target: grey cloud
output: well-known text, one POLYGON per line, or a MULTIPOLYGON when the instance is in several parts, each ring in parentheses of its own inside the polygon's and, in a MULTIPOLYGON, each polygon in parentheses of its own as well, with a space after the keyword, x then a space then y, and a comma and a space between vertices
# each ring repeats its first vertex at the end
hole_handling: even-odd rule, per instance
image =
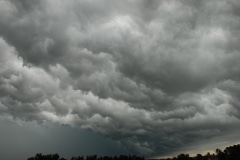
POLYGON ((165 154, 182 149, 186 145, 198 142, 205 139, 227 135, 238 132, 239 116, 239 67, 239 15, 236 8, 240 5, 237 1, 196 1, 192 0, 170 1, 100 1, 20 1, 3 1, 0 7, 0 53, 0 76, 0 105, 1 115, 9 115, 23 120, 30 121, 36 120, 42 123, 46 121, 88 129, 112 138, 137 153, 142 153, 148 155, 165 154))

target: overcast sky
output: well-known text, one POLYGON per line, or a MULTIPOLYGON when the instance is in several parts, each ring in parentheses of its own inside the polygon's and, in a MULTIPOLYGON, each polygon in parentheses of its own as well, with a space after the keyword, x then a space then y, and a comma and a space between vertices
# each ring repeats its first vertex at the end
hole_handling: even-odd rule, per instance
POLYGON ((175 155, 182 152, 191 153, 200 153, 240 142, 240 20, 240 0, 235 0, 0 0, 0 154, 6 160, 18 159, 33 156, 38 152, 47 153, 57 152, 61 155, 67 157, 77 155, 98 154, 103 155, 132 154, 145 155, 146 157, 157 156, 175 155))

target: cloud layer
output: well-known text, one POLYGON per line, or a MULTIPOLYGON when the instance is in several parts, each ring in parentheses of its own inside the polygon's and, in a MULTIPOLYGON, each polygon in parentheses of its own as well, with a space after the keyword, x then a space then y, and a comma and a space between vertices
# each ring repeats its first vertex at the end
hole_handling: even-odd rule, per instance
POLYGON ((81 1, 37 0, 28 0, 18 1, 11 0, 7 1, 0 1, 0 80, 0 116, 8 116, 25 121, 37 121, 41 123, 47 121, 91 130, 111 138, 124 145, 133 152, 148 155, 165 154, 170 153, 187 145, 194 145, 203 140, 210 139, 217 137, 225 137, 240 132, 238 128, 240 121, 240 62, 240 50, 239 46, 240 36, 240 3, 236 0, 227 1, 223 0, 204 1, 186 0, 167 0, 157 1, 153 0, 99 1, 85 0, 81 1))

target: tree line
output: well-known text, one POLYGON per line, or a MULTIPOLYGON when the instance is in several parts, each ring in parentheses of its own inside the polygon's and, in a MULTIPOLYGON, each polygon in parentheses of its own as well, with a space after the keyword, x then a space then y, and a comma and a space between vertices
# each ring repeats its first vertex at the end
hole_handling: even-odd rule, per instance
POLYGON ((208 153, 204 155, 200 154, 195 155, 197 156, 191 157, 190 158, 189 154, 180 154, 176 157, 171 158, 161 159, 162 160, 240 160, 240 144, 236 145, 235 145, 227 147, 222 151, 223 150, 217 149, 216 148, 215 153, 211 154, 208 151, 208 153))
MULTIPOLYGON (((96 155, 92 155, 88 156, 84 157, 84 156, 73 157, 69 160, 144 160, 146 159, 142 156, 130 155, 126 156, 128 155, 112 156, 99 156, 99 157, 96 155)), ((64 158, 60 158, 60 157, 57 153, 53 154, 44 155, 40 153, 38 153, 34 156, 36 157, 31 157, 26 160, 68 160, 64 158)))
MULTIPOLYGON (((215 153, 211 154, 209 152, 206 154, 205 155, 199 154, 193 157, 190 157, 189 154, 180 154, 177 156, 172 158, 158 159, 159 160, 240 160, 240 144, 236 145, 234 145, 232 146, 226 147, 223 151, 219 149, 216 149, 215 153)), ((72 157, 70 160, 144 160, 146 159, 142 156, 131 155, 109 156, 104 156, 90 155, 90 156, 83 157, 85 156, 72 157)), ((31 157, 26 160, 68 160, 64 158, 60 158, 59 154, 55 153, 56 154, 52 154, 44 155, 40 153, 38 153, 33 157, 31 157)))

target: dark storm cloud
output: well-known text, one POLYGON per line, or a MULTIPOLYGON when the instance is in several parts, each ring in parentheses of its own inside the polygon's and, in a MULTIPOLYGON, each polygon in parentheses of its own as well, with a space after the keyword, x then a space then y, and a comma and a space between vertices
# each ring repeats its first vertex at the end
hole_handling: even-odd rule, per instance
POLYGON ((133 1, 60 1, 51 0, 31 1, 0 1, 0 66, 0 86, 1 90, 0 105, 1 115, 8 116, 27 121, 36 120, 40 122, 48 121, 92 130, 118 141, 134 152, 152 155, 170 153, 191 144, 193 146, 201 141, 215 137, 226 137, 234 133, 240 133, 237 127, 240 123, 239 84, 240 61, 239 35, 240 25, 238 9, 240 5, 238 1, 205 1, 183 0, 157 1, 153 0, 133 1))

